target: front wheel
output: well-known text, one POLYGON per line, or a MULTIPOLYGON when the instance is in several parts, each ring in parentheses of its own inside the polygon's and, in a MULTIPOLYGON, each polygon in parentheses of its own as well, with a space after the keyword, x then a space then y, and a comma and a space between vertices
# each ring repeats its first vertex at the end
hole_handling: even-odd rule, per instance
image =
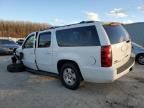
POLYGON ((25 70, 25 66, 21 63, 17 63, 19 64, 11 64, 7 66, 8 73, 9 72, 14 72, 12 73, 17 72, 23 72, 25 70))
POLYGON ((62 84, 67 88, 70 89, 74 90, 78 88, 80 84, 80 72, 78 68, 75 64, 71 63, 67 63, 63 65, 60 72, 60 76, 62 84))
POLYGON ((136 58, 136 60, 139 64, 144 65, 144 54, 139 54, 136 58))

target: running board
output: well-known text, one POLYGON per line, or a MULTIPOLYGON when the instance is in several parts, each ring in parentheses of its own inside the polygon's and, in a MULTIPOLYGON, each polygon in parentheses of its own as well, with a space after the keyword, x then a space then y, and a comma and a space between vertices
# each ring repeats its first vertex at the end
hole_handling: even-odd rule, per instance
POLYGON ((59 75, 55 73, 49 72, 38 70, 34 70, 26 67, 25 70, 33 74, 40 75, 48 76, 52 77, 59 78, 59 75))

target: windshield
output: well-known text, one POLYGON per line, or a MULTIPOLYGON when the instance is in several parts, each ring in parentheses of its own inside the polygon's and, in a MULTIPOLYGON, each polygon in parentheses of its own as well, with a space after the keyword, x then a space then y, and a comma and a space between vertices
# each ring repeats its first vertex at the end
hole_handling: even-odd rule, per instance
POLYGON ((121 42, 130 40, 128 32, 120 25, 105 25, 103 26, 110 40, 111 44, 121 43, 119 42, 121 42))
POLYGON ((0 40, 0 44, 15 44, 15 42, 11 40, 0 40))

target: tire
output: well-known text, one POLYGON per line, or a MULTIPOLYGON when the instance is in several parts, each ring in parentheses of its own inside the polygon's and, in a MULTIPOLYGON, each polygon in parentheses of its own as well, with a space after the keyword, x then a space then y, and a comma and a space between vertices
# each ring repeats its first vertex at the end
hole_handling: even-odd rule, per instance
POLYGON ((11 64, 7 66, 8 73, 9 72, 14 72, 12 73, 18 72, 22 72, 26 69, 25 68, 23 64, 11 64))
POLYGON ((141 65, 144 65, 144 52, 143 54, 139 54, 136 58, 137 63, 141 65))
POLYGON ((67 88, 73 90, 75 90, 79 88, 81 79, 79 68, 73 63, 68 63, 70 62, 66 63, 61 67, 60 72, 60 78, 63 85, 67 88))

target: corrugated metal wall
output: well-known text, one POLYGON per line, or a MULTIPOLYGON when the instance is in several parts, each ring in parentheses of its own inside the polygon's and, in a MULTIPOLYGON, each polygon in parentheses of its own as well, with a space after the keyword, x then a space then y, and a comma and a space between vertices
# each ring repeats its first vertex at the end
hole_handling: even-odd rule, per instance
POLYGON ((140 45, 144 46, 144 22, 140 23, 138 23, 128 24, 124 26, 127 30, 131 36, 132 40, 136 43, 140 45))

